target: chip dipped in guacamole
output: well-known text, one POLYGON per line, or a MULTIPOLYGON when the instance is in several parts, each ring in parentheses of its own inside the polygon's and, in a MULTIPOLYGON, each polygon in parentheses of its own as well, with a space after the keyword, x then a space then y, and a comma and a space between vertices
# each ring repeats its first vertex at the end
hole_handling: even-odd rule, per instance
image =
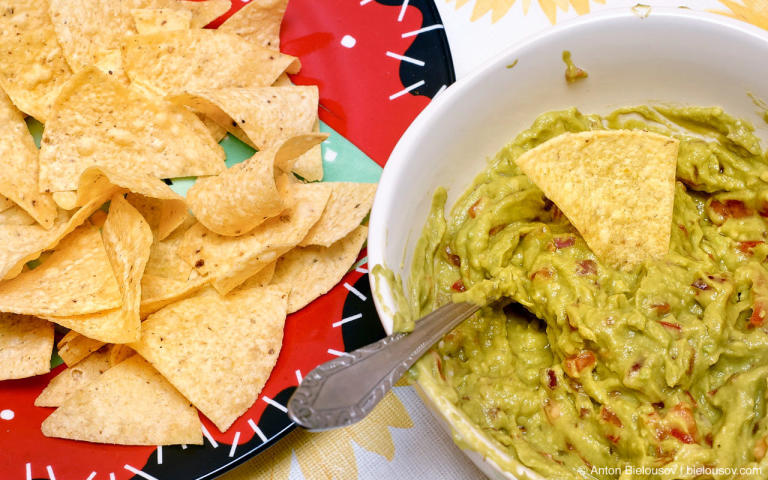
MULTIPOLYGON (((414 258, 409 285, 409 318, 417 318, 450 301, 473 301, 487 306, 448 335, 435 348, 440 377, 456 392, 455 403, 474 423, 524 464, 548 479, 695 479, 768 478, 768 191, 768 160, 751 125, 715 107, 639 106, 618 110, 606 116, 586 115, 573 109, 544 113, 495 156, 446 215, 446 191, 438 190, 414 258), (616 210, 634 211, 625 203, 647 194, 648 182, 616 182, 601 201, 579 206, 587 195, 565 195, 560 206, 543 192, 555 188, 582 188, 525 175, 516 161, 528 151, 563 134, 614 130, 652 132, 674 144, 675 178, 670 180, 671 217, 660 211, 669 230, 657 228, 654 214, 645 222, 620 221, 638 241, 622 242, 621 231, 598 223, 616 210), (655 231, 668 232, 654 254, 629 256, 633 261, 620 264, 607 257, 622 249, 642 250, 645 232, 649 242, 657 242, 655 231), (607 214, 583 215, 573 224, 565 213, 581 209, 603 209, 607 214), (618 246, 598 251, 592 237, 618 246), (599 233, 590 238, 585 232, 590 229, 599 233)), ((408 330, 412 325, 402 321, 396 328, 408 330)), ((639 173, 626 169, 627 179, 639 173)), ((566 161, 567 152, 554 157, 566 161)), ((535 158, 525 169, 536 167, 535 158)))

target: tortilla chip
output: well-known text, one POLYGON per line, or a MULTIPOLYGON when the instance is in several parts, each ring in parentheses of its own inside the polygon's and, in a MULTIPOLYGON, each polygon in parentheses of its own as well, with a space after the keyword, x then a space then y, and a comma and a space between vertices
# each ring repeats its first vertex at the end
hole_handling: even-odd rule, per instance
POLYGON ((233 87, 251 87, 269 86, 284 71, 298 71, 299 59, 254 45, 235 35, 213 30, 188 30, 126 37, 123 41, 123 56, 125 70, 133 83, 161 97, 206 89, 233 87))
POLYGON ((86 225, 79 228, 63 239, 52 255, 44 263, 33 270, 25 272, 13 279, 0 284, 0 311, 41 316, 61 316, 78 315, 102 311, 120 306, 122 302, 118 285, 98 229, 90 225, 86 225))
MULTIPOLYGON (((292 169, 293 172, 308 182, 321 181, 324 175, 323 167, 322 148, 321 143, 315 146, 295 159, 292 169)), ((319 118, 315 123, 313 130, 315 133, 319 133, 319 118)))
POLYGON ((274 87, 289 86, 293 86, 294 84, 287 73, 283 73, 273 82, 272 86, 274 87))
POLYGON ((205 127, 193 113, 161 100, 151 100, 94 69, 86 69, 72 78, 54 104, 51 119, 46 125, 41 142, 39 189, 51 191, 76 190, 80 176, 88 167, 96 166, 126 175, 149 175, 161 178, 216 174, 225 169, 223 149, 213 140, 205 127))
POLYGON ((275 261, 262 268, 259 272, 247 279, 247 280, 237 287, 236 291, 244 290, 263 287, 269 284, 274 276, 277 261, 275 261))
POLYGON ((150 247, 152 243, 152 234, 149 226, 140 214, 124 199, 122 194, 115 194, 110 203, 110 209, 102 233, 105 249, 119 286, 122 298, 121 308, 84 315, 64 316, 44 316, 49 320, 83 334, 90 338, 113 343, 125 343, 137 340, 139 336, 140 322, 141 278, 150 253, 150 247))
POLYGON ((113 344, 108 347, 108 361, 110 366, 114 366, 129 358, 135 354, 135 351, 126 345, 117 344, 113 344))
POLYGON ((209 279, 201 276, 196 272, 193 271, 190 275, 189 279, 185 281, 181 281, 153 275, 145 274, 142 280, 142 288, 141 317, 144 318, 153 313, 170 304, 189 297, 195 294, 209 283, 209 279))
POLYGON ((214 286, 220 293, 225 294, 233 289, 299 243, 319 218, 330 194, 330 189, 321 183, 292 185, 288 203, 290 207, 278 216, 268 220, 247 234, 237 237, 229 237, 216 234, 198 223, 187 231, 178 252, 180 256, 197 270, 199 274, 209 276, 214 286))
POLYGON ((63 85, 71 75, 71 71, 56 40, 55 31, 48 13, 48 2, 39 0, 1 0, 0 6, 0 50, 4 53, 0 60, 0 83, 17 107, 25 113, 43 122, 47 121, 51 106, 63 85))
POLYGON ((206 26, 229 11, 232 5, 230 0, 207 0, 203 1, 173 0, 164 0, 159 3, 166 8, 181 8, 186 9, 192 12, 191 24, 191 28, 202 28, 206 26))
POLYGON ((60 340, 57 346, 59 356, 61 357, 65 364, 70 368, 106 344, 104 342, 92 339, 71 330, 60 340))
POLYGON ((103 210, 99 209, 91 215, 89 219, 91 223, 98 228, 102 228, 105 222, 107 217, 107 213, 103 210))
POLYGON ((242 291, 223 297, 215 293, 191 298, 170 305, 149 316, 142 326, 141 341, 129 345, 153 365, 188 399, 223 432, 255 402, 277 360, 282 342, 287 294, 283 287, 270 286, 242 291))
POLYGON ((190 28, 192 12, 188 10, 164 9, 148 9, 132 9, 131 14, 134 20, 137 32, 141 35, 174 30, 186 30, 190 28))
POLYGON ((170 98, 172 102, 188 106, 197 112, 204 114, 229 130, 240 129, 247 135, 246 142, 258 150, 262 150, 276 145, 294 136, 311 132, 317 120, 319 95, 316 86, 292 86, 285 87, 233 88, 197 91, 170 98))
POLYGON ((47 436, 102 443, 112 443, 128 445, 202 444, 201 425, 196 411, 189 404, 184 397, 141 357, 136 355, 106 371, 89 384, 76 391, 42 423, 42 433, 47 436))
POLYGON ((31 216, 18 206, 14 206, 1 212, 0 213, 0 225, 15 225, 26 226, 33 225, 37 223, 31 216))
POLYGON ((616 130, 567 133, 554 138, 521 155, 516 162, 521 169, 565 215, 580 233, 593 252, 602 260, 616 267, 629 267, 640 263, 647 259, 664 256, 669 251, 677 162, 678 140, 651 132, 616 130))
POLYGON ((254 44, 279 51, 280 29, 282 21, 289 0, 252 0, 221 24, 220 30, 236 34, 254 44))
POLYGON ((0 212, 2 212, 16 205, 15 204, 15 203, 6 197, 0 194, 0 212))
POLYGON ((38 318, 8 313, 0 313, 0 380, 24 378, 49 372, 54 338, 54 332, 53 325, 46 321, 38 318))
POLYGON ((228 11, 231 6, 230 0, 208 0, 203 2, 170 0, 124 0, 116 1, 94 0, 50 0, 49 11, 51 20, 55 28, 57 39, 72 70, 78 72, 92 65, 98 65, 109 52, 119 51, 121 39, 127 35, 137 33, 131 11, 137 9, 170 9, 180 11, 190 11, 192 15, 190 21, 191 28, 201 28, 228 11))
POLYGON ((75 392, 93 381, 110 367, 108 350, 104 348, 87 356, 76 366, 65 369, 50 381, 46 387, 34 401, 34 405, 40 407, 58 407, 69 397, 75 392))
POLYGON ((278 260, 272 283, 277 284, 289 285, 291 289, 288 301, 288 312, 292 313, 302 308, 318 297, 326 293, 338 283, 354 264, 367 237, 367 226, 358 226, 352 232, 329 247, 314 246, 294 248, 278 260))
POLYGON ((50 194, 40 193, 38 186, 38 151, 22 115, 12 104, 4 92, 0 91, 0 122, 3 126, 3 134, 0 138, 0 157, 3 161, 0 171, 0 193, 11 200, 28 213, 39 223, 47 229, 51 228, 57 215, 57 208, 50 194))
POLYGON ((323 214, 320 219, 312 228, 300 244, 301 246, 316 245, 328 247, 359 226, 370 210, 375 196, 377 184, 363 183, 335 182, 327 184, 332 186, 332 192, 323 214))
POLYGON ((197 116, 203 123, 208 130, 212 137, 217 143, 221 141, 227 134, 227 130, 211 119, 208 116, 198 113, 197 116))
POLYGON ((8 280, 15 277, 19 274, 26 263, 39 257, 43 251, 54 248, 62 238, 71 232, 82 223, 107 200, 109 196, 95 198, 75 212, 65 212, 60 210, 52 229, 47 230, 37 225, 0 225, 0 278, 8 280))
POLYGON ((126 198, 129 202, 146 220, 150 227, 154 238, 158 240, 162 240, 166 238, 184 222, 188 217, 188 212, 184 199, 178 195, 176 199, 163 199, 151 197, 133 193, 129 193, 126 198))
POLYGON ((267 220, 277 215, 287 207, 286 201, 277 189, 274 166, 279 155, 286 149, 291 149, 292 144, 297 143, 304 148, 308 145, 302 137, 293 137, 285 142, 279 149, 273 148, 257 152, 254 156, 244 162, 237 164, 218 176, 199 179, 187 193, 188 206, 200 223, 210 230, 221 235, 236 236, 250 231, 267 220))
POLYGON ((166 238, 160 241, 156 236, 150 250, 150 255, 144 273, 146 275, 153 275, 180 281, 186 281, 189 277, 193 267, 183 260, 178 254, 179 249, 186 232, 194 223, 194 219, 190 216, 191 222, 187 227, 183 226, 166 238))

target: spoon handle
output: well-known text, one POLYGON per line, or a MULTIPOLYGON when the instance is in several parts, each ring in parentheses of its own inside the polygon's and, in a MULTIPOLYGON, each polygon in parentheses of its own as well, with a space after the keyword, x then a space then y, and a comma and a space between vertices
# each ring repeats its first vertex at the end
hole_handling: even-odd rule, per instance
POLYGON ((288 402, 288 414, 294 422, 312 431, 318 431, 347 426, 364 418, 402 376, 421 356, 447 333, 478 310, 479 306, 467 303, 452 303, 441 307, 416 322, 416 327, 411 334, 398 333, 329 361, 315 368, 305 377, 288 402))

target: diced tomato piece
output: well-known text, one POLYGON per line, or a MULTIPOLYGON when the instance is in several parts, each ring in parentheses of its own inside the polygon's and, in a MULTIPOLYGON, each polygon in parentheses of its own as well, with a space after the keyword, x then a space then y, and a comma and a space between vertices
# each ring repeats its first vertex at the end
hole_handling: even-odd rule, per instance
POLYGON ((552 272, 551 270, 547 268, 543 268, 543 269, 538 270, 531 275, 531 279, 532 281, 536 279, 538 277, 542 278, 547 279, 552 277, 552 272))
POLYGON ((762 241, 743 241, 738 243, 738 248, 742 253, 747 254, 753 254, 753 248, 759 245, 765 243, 762 241))
POLYGON ((713 437, 712 433, 707 433, 704 439, 705 443, 710 447, 714 446, 713 445, 713 437))
POLYGON ((489 231, 489 236, 493 236, 500 232, 501 231, 507 226, 505 225, 499 225, 492 227, 489 231))
POLYGON ((458 280, 452 284, 451 288, 455 291, 459 292, 463 292, 467 290, 462 280, 458 280))
POLYGON ((752 314, 749 319, 749 324, 754 327, 758 327, 762 326, 765 321, 768 314, 766 310, 765 305, 760 301, 756 301, 754 305, 752 314))
POLYGON ((590 259, 586 259, 588 260, 583 260, 578 263, 577 273, 582 275, 597 274, 597 263, 590 259))
POLYGON ((461 265, 461 260, 459 256, 454 254, 453 253, 448 245, 446 245, 445 250, 446 255, 451 264, 458 267, 461 265))
POLYGON ((682 328, 679 324, 671 322, 659 321, 660 324, 664 327, 670 330, 676 331, 678 332, 682 330, 682 328))
POLYGON ((684 402, 676 405, 669 411, 666 417, 666 421, 668 425, 668 434, 687 444, 697 443, 698 430, 696 422, 690 405, 684 402))
POLYGON ((476 218, 477 215, 480 209, 480 207, 481 199, 479 199, 469 208, 468 213, 471 218, 476 218))
POLYGON ((547 371, 548 381, 548 385, 550 389, 554 389, 556 388, 558 383, 556 374, 552 369, 548 369, 547 371))
POLYGON ((669 304, 670 303, 665 302, 664 303, 656 304, 651 305, 651 308, 656 311, 657 314, 661 316, 666 314, 670 312, 671 308, 669 304))
POLYGON ((584 350, 577 355, 568 357, 563 361, 563 368, 568 375, 572 377, 578 377, 583 370, 590 368, 596 364, 596 358, 593 352, 589 350, 584 350))
POLYGON ((575 237, 557 237, 553 239, 553 243, 556 249, 561 249, 569 247, 575 244, 575 237))
POLYGON ((622 427, 622 423, 618 416, 605 406, 601 406, 600 415, 601 419, 609 423, 618 427, 622 427))
POLYGON ((610 434, 605 437, 610 441, 615 444, 619 444, 618 443, 620 439, 620 436, 612 435, 610 434))
POLYGON ((693 437, 689 434, 678 429, 674 427, 670 429, 669 434, 673 437, 686 444, 691 444, 696 443, 693 437))
POLYGON ((713 200, 710 204, 710 208, 725 219, 732 218, 744 218, 753 215, 754 212, 745 205, 743 201, 730 199, 723 203, 717 200, 713 200))

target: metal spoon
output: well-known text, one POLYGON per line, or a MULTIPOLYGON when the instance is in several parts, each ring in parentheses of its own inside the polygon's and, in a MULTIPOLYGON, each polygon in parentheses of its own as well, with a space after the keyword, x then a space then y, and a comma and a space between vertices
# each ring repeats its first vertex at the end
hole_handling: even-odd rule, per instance
POLYGON ((320 365, 307 374, 288 402, 288 415, 296 423, 312 431, 321 431, 350 425, 364 418, 402 376, 428 349, 459 324, 481 308, 471 303, 452 303, 439 308, 416 322, 416 328, 410 334, 398 333, 320 365))

